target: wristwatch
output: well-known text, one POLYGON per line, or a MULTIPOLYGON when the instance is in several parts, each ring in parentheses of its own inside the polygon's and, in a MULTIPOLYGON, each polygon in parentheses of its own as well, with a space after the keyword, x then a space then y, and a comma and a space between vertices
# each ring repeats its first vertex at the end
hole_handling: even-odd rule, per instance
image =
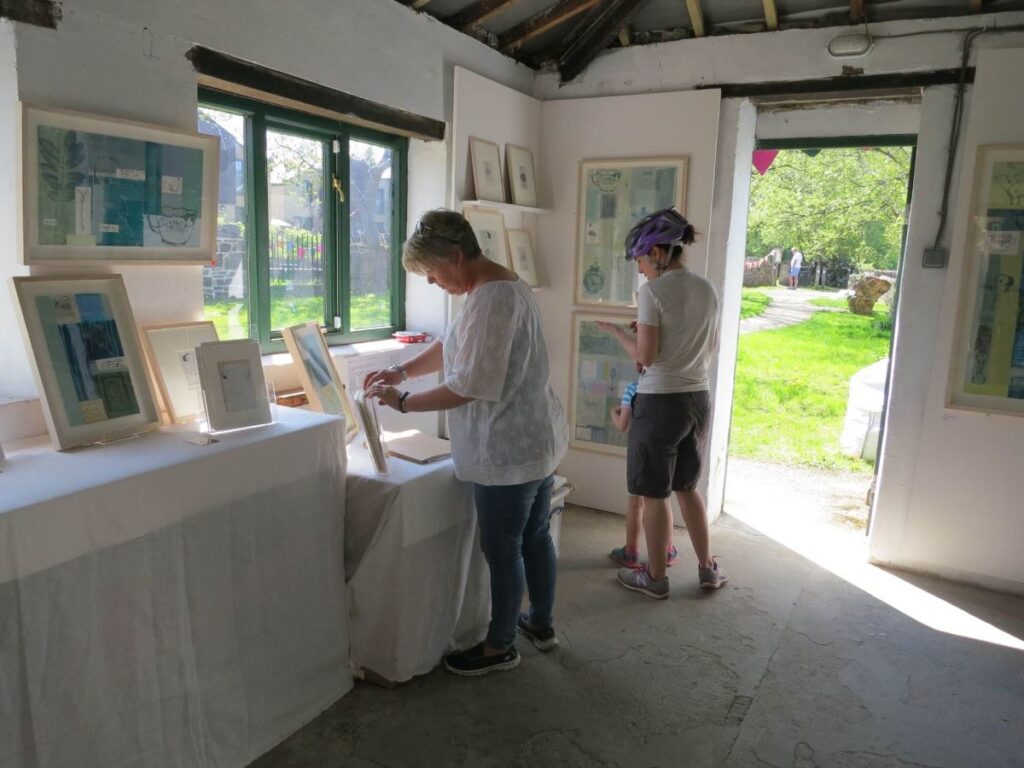
POLYGON ((400 396, 398 400, 398 410, 402 413, 408 413, 405 406, 405 402, 411 392, 405 390, 400 396))
POLYGON ((408 379, 408 374, 406 368, 402 365, 397 363, 390 366, 388 370, 396 372, 402 376, 401 381, 404 381, 408 379))

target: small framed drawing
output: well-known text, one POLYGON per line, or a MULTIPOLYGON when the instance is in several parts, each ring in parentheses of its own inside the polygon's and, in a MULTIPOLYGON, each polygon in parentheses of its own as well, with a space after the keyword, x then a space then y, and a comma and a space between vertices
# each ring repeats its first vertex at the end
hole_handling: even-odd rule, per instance
POLYGON ((522 229, 506 229, 508 247, 513 269, 530 287, 537 287, 538 283, 531 239, 529 231, 522 229))
POLYGON ((510 185, 512 203, 518 205, 536 208, 538 202, 537 185, 533 155, 530 149, 516 145, 508 144, 506 148, 506 167, 510 185))
POLYGON ((580 164, 575 287, 575 302, 580 305, 598 304, 610 309, 634 307, 638 281, 636 266, 624 259, 624 243, 629 230, 640 219, 658 210, 673 206, 685 215, 687 162, 685 157, 612 160, 584 160, 580 164))
POLYGON ((206 419, 210 432, 219 432, 269 424, 273 419, 261 359, 259 342, 251 340, 233 340, 227 341, 206 342, 197 347, 196 356, 200 382, 206 407, 206 419))
POLYGON ((508 254, 503 215, 498 211, 493 209, 477 207, 469 207, 464 210, 464 215, 476 235, 478 243, 484 255, 490 260, 512 269, 508 254))
POLYGON ((59 450, 131 436, 155 428, 160 421, 146 373, 145 363, 123 280, 119 274, 77 277, 13 277, 14 288, 21 311, 23 326, 47 425, 54 447, 59 450))
POLYGON ((148 326, 141 329, 142 343, 153 379, 156 384, 162 406, 171 425, 194 421, 202 406, 202 396, 196 359, 196 347, 206 342, 219 340, 215 325, 209 321, 193 322, 148 326))
POLYGON ((502 180, 500 157, 498 145, 482 139, 470 137, 469 141, 472 172, 476 199, 498 202, 505 202, 504 187, 502 180))
POLYGON ((351 441, 359 431, 356 415, 346 387, 337 370, 318 323, 310 322, 305 324, 289 327, 281 331, 311 408, 324 413, 344 416, 346 423, 346 442, 351 441))
POLYGON ((172 262, 203 263, 212 260, 216 243, 219 153, 219 138, 93 115, 21 104, 24 261, 28 264, 63 262, 90 263, 131 262, 165 263, 172 262))
POLYGON ((958 319, 957 345, 952 367, 950 405, 990 412, 1003 412, 1024 415, 1024 294, 1020 291, 1024 276, 1024 146, 978 146, 971 206, 967 227, 961 304, 958 319))
POLYGON ((625 456, 628 436, 616 428, 611 418, 611 409, 620 404, 625 388, 638 378, 634 362, 624 350, 614 335, 599 328, 597 322, 604 321, 626 325, 626 319, 621 315, 601 315, 578 312, 573 314, 572 363, 570 370, 570 398, 569 415, 571 447, 625 456))

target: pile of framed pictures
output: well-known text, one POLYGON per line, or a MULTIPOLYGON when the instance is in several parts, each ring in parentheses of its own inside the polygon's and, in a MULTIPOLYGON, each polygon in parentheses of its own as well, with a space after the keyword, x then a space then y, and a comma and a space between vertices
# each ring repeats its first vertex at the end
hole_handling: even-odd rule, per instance
POLYGON ((498 210, 476 206, 464 206, 464 215, 474 232, 482 252, 485 257, 514 271, 531 287, 538 287, 538 282, 532 244, 528 230, 521 229, 506 229, 503 214, 498 210))
POLYGON ((634 363, 612 334, 599 328, 599 322, 625 326, 636 318, 636 297, 640 281, 636 267, 625 260, 623 249, 627 233, 638 220, 656 211, 673 206, 685 214, 687 163, 685 156, 612 160, 585 160, 580 163, 574 301, 577 308, 572 323, 569 418, 571 447, 625 456, 626 435, 615 429, 610 415, 627 385, 638 378, 634 363))
POLYGON ((501 203, 510 202, 514 205, 530 208, 536 208, 538 204, 537 181, 532 150, 525 147, 510 144, 506 145, 506 164, 509 196, 507 195, 501 167, 500 150, 497 144, 477 137, 469 137, 470 160, 475 193, 477 200, 501 203))
POLYGON ((375 405, 372 398, 366 398, 364 391, 360 389, 355 394, 355 407, 360 428, 364 434, 366 445, 371 457, 375 470, 379 474, 389 474, 387 460, 387 448, 384 443, 375 405))

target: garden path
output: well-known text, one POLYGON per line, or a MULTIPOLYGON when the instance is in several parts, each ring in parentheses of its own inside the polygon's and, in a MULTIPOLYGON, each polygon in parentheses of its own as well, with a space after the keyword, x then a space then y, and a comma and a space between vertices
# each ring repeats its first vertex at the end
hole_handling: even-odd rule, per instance
POLYGON ((741 320, 739 334, 782 328, 804 322, 816 311, 843 311, 836 308, 820 307, 809 303, 811 299, 826 298, 838 298, 844 295, 840 290, 834 293, 802 289, 792 290, 780 287, 764 291, 771 299, 771 303, 762 314, 741 320))

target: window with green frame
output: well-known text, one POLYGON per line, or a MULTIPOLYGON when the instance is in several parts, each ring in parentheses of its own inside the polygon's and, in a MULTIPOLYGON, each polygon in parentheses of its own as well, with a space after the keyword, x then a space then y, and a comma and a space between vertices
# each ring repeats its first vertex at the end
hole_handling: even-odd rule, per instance
POLYGON ((399 253, 404 236, 407 139, 202 88, 199 93, 198 131, 220 137, 217 255, 203 274, 205 316, 216 324, 220 339, 257 338, 266 352, 284 350, 280 329, 315 320, 327 329, 329 344, 385 338, 404 324, 404 277, 399 253))

